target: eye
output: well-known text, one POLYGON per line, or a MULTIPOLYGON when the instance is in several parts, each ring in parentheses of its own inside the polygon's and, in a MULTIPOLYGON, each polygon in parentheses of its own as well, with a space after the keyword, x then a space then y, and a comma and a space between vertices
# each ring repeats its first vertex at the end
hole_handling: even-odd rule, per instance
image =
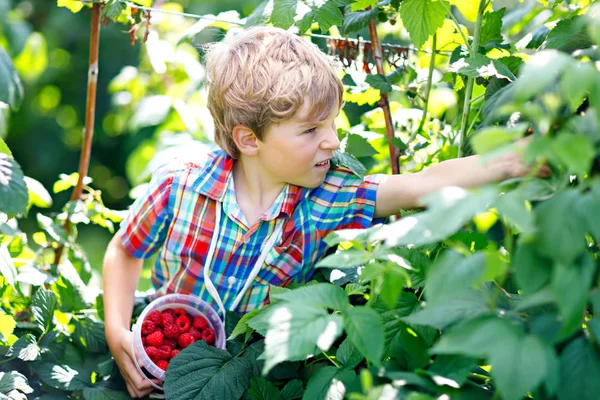
POLYGON ((314 128, 307 129, 304 133, 310 134, 315 133, 315 132, 317 128, 316 127, 312 127, 314 128))

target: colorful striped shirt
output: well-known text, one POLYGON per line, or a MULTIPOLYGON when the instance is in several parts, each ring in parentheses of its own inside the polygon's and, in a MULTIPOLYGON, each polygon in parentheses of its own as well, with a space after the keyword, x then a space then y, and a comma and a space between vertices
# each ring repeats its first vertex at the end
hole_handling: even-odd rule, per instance
POLYGON ((159 251, 151 274, 152 285, 156 291, 152 298, 173 292, 197 295, 218 310, 216 302, 205 288, 202 271, 213 235, 218 235, 216 247, 209 270, 209 277, 217 289, 225 308, 229 309, 243 286, 258 258, 264 245, 279 223, 281 235, 270 250, 258 274, 236 308, 236 312, 245 313, 268 303, 269 285, 285 286, 293 282, 304 283, 313 276, 315 263, 324 256, 327 248, 324 238, 335 229, 365 228, 385 220, 374 218, 376 191, 383 175, 372 175, 361 178, 344 168, 331 169, 320 186, 310 189, 287 184, 272 205, 255 224, 249 227, 236 200, 232 170, 234 160, 221 150, 209 155, 203 165, 175 160, 159 168, 153 175, 146 192, 134 202, 118 233, 127 252, 137 258, 146 258, 159 251), (222 207, 219 232, 215 232, 216 206, 222 207))

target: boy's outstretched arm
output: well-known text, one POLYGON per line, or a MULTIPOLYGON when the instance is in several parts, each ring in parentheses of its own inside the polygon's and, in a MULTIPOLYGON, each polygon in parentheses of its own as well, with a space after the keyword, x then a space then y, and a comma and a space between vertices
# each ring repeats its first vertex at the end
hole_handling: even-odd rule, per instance
MULTIPOLYGON (((380 184, 377 190, 375 214, 376 217, 386 217, 398 213, 400 209, 408 210, 422 207, 420 200, 427 195, 437 191, 446 186, 457 186, 467 189, 490 183, 502 181, 511 178, 524 176, 529 172, 530 168, 523 164, 520 153, 512 152, 494 158, 484 163, 480 156, 473 156, 445 161, 417 173, 387 176, 380 184)), ((546 177, 550 175, 550 168, 544 164, 538 173, 539 177, 546 177)))

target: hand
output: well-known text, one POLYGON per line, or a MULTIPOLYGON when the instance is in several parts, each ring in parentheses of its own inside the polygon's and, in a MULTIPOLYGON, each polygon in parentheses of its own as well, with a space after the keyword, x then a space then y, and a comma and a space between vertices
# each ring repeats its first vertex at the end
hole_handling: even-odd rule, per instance
MULTIPOLYGON (((127 329, 122 334, 118 335, 119 339, 118 340, 111 349, 112 354, 123 377, 126 383, 128 392, 132 398, 141 398, 146 396, 154 390, 154 388, 138 371, 133 360, 132 347, 133 333, 127 329)), ((156 378, 152 380, 155 384, 160 385, 162 382, 156 378)))
POLYGON ((516 142, 517 147, 517 151, 509 153, 505 155, 499 156, 497 162, 504 166, 503 170, 505 171, 505 179, 525 177, 532 172, 533 168, 539 168, 536 172, 536 177, 541 178, 547 178, 551 176, 552 172, 549 166, 545 163, 540 166, 525 165, 522 158, 522 153, 532 140, 532 135, 521 139, 516 142))

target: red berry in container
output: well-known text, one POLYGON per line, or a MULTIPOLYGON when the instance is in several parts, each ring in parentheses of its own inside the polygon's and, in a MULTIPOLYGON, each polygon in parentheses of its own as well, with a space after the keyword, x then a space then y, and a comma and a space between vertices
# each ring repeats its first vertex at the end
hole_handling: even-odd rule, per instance
POLYGON ((152 359, 159 359, 159 350, 157 347, 151 346, 145 347, 145 349, 148 356, 152 359))
POLYGON ((179 338, 178 340, 178 344, 182 349, 187 347, 196 341, 195 340, 194 338, 191 334, 187 333, 183 333, 179 338))
POLYGON ((147 336, 147 344, 150 346, 159 347, 163 345, 164 337, 163 332, 159 330, 157 330, 147 336))
POLYGON ((179 338, 180 330, 177 325, 173 324, 167 326, 165 326, 163 330, 164 336, 167 338, 171 339, 175 339, 179 338))
POLYGON ((201 330, 205 329, 209 326, 208 322, 206 318, 200 315, 194 317, 192 326, 196 329, 201 330))
POLYGON ((182 308, 176 308, 172 310, 176 319, 177 318, 181 316, 187 316, 187 312, 182 308))
POLYGON ((158 350, 158 355, 159 359, 169 360, 171 356, 171 350, 170 346, 166 345, 163 344, 158 350))
POLYGON ((180 333, 186 333, 190 330, 191 324, 190 325, 190 320, 187 316, 181 316, 176 319, 176 324, 179 329, 180 333))
POLYGON ((167 367, 168 369, 169 362, 165 360, 160 360, 156 362, 156 365, 161 369, 165 371, 166 371, 167 367))
POLYGON ((201 340, 202 338, 202 331, 199 330, 194 328, 191 328, 189 332, 194 338, 196 340, 201 340))
POLYGON ((154 323, 155 327, 157 327, 161 326, 162 317, 160 312, 158 310, 154 310, 147 315, 146 320, 147 321, 151 321, 154 323))
POLYGON ((156 330, 156 327, 153 321, 147 319, 147 320, 144 321, 141 328, 142 335, 148 335, 156 330))
POLYGON ((215 331, 210 328, 208 328, 202 331, 202 340, 206 341, 209 345, 213 345, 215 340, 215 331))
POLYGON ((177 343, 176 339, 164 339, 164 345, 170 346, 168 347, 171 349, 176 349, 177 345, 177 343))
POLYGON ((161 325, 164 327, 174 324, 175 318, 173 313, 169 313, 163 312, 161 315, 161 325))

